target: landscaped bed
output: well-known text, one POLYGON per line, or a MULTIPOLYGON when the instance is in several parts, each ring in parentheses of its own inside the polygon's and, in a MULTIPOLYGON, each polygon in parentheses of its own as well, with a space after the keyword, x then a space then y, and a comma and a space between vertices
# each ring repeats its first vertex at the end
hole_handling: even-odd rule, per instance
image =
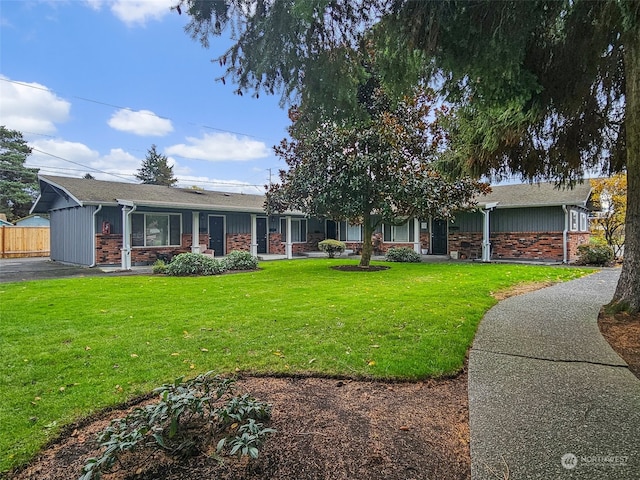
MULTIPOLYGON (((166 381, 214 369, 220 373, 328 377, 332 380, 304 379, 295 385, 303 388, 295 394, 313 404, 326 405, 326 418, 337 415, 330 400, 342 398, 358 411, 360 401, 367 431, 353 434, 364 441, 375 432, 373 426, 389 422, 399 435, 429 435, 429 426, 422 432, 408 422, 417 415, 413 405, 401 405, 408 397, 426 412, 435 399, 451 388, 445 381, 430 399, 429 383, 400 384, 395 395, 393 384, 359 383, 349 379, 412 381, 457 375, 463 369, 466 353, 481 317, 497 301, 490 295, 519 283, 564 281, 584 274, 585 270, 515 265, 448 264, 388 264, 389 270, 365 273, 337 271, 328 267, 345 264, 345 260, 305 260, 261 264, 262 271, 213 277, 96 277, 0 285, 2 320, 0 327, 4 398, 0 405, 0 472, 27 461, 43 444, 57 436, 64 425, 146 393, 166 381), (406 420, 390 420, 394 404, 406 420), (414 397, 400 396, 402 389, 418 392, 414 397), (313 387, 314 382, 327 382, 321 387, 313 387)), ((281 442, 295 447, 294 439, 315 433, 321 440, 323 423, 310 413, 307 433, 303 425, 287 431, 289 408, 274 406, 273 422, 280 431, 266 444, 265 453, 281 442)), ((288 385, 291 380, 277 380, 268 388, 260 377, 242 385, 275 404, 282 401, 273 385, 288 385)), ((466 405, 456 394, 449 405, 453 418, 461 417, 463 427, 466 405)))

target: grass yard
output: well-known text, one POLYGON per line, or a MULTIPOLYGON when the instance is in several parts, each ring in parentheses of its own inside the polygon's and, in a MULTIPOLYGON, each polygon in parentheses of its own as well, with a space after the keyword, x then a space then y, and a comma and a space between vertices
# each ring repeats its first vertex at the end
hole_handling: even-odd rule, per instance
POLYGON ((339 272, 328 267, 346 262, 339 260, 301 260, 261 263, 261 271, 216 277, 182 278, 155 276, 91 277, 0 285, 1 400, 0 405, 0 473, 27 461, 66 424, 104 408, 121 403, 175 378, 213 370, 222 373, 305 374, 411 380, 460 372, 480 318, 496 301, 491 294, 519 283, 569 280, 586 274, 590 270, 518 265, 455 263, 391 264, 390 270, 375 272, 339 272))

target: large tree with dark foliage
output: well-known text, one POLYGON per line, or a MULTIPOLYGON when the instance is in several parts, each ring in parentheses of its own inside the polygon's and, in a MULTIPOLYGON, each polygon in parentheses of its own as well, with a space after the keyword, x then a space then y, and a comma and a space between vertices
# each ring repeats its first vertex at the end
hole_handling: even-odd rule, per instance
POLYGON ((417 73, 438 88, 443 97, 457 108, 456 120, 450 125, 451 147, 448 165, 451 171, 498 176, 516 174, 527 180, 548 179, 570 185, 595 168, 610 173, 626 169, 628 182, 627 228, 624 264, 613 304, 618 308, 640 312, 640 2, 633 0, 534 0, 526 1, 450 0, 417 1, 409 0, 222 0, 211 2, 180 0, 180 10, 192 16, 187 31, 206 45, 210 35, 219 35, 226 26, 232 25, 235 43, 219 60, 226 68, 223 77, 236 83, 238 92, 280 93, 284 102, 296 95, 308 102, 340 108, 350 99, 348 92, 368 78, 366 69, 344 52, 359 44, 364 34, 374 34, 379 51, 387 58, 379 77, 399 92, 415 81, 417 73), (415 57, 422 60, 423 69, 415 69, 415 57))
POLYGON ((168 157, 157 152, 156 145, 152 145, 148 151, 146 157, 136 175, 136 177, 144 184, 171 186, 173 186, 177 181, 173 173, 173 167, 168 165, 168 157))
POLYGON ((31 149, 24 140, 21 132, 8 129, 4 126, 0 126, 0 213, 5 213, 9 222, 27 216, 38 192, 38 181, 37 177, 38 169, 28 168, 24 165, 28 157, 31 153, 31 149))
POLYGON ((435 117, 430 107, 434 98, 423 92, 405 99, 391 109, 380 88, 374 88, 365 100, 370 119, 356 121, 325 119, 318 124, 309 120, 303 111, 293 108, 289 112, 293 123, 289 130, 292 140, 283 140, 276 150, 277 155, 284 159, 289 168, 280 172, 281 183, 271 185, 267 190, 267 212, 280 212, 293 209, 302 211, 309 215, 363 226, 363 241, 360 267, 368 268, 373 250, 372 237, 377 227, 382 224, 402 224, 413 218, 449 218, 456 209, 473 206, 473 198, 488 187, 467 177, 456 180, 447 180, 433 168, 444 138, 436 119, 429 123, 426 119, 435 117))

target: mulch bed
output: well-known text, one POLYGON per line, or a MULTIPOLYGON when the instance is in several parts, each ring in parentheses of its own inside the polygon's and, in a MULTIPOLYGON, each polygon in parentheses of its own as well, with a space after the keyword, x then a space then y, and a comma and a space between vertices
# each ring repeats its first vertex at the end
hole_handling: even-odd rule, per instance
MULTIPOLYGON (((104 476, 104 480, 170 480, 203 478, 256 480, 261 479, 299 479, 318 480, 375 479, 402 480, 434 478, 445 480, 470 478, 469 434, 468 423, 467 377, 465 372, 454 379, 432 380, 415 383, 392 383, 310 378, 247 377, 239 379, 238 387, 273 405, 271 426, 278 430, 266 443, 257 460, 226 458, 222 464, 210 454, 204 453, 182 462, 173 462, 161 457, 137 458, 135 463, 126 462, 126 469, 104 476)), ((48 480, 77 478, 87 457, 99 455, 94 435, 107 425, 110 419, 124 416, 126 411, 111 412, 75 428, 41 453, 31 464, 10 478, 48 480)))
POLYGON ((640 314, 632 315, 625 313, 620 313, 613 315, 607 315, 604 310, 600 312, 598 323, 602 334, 619 356, 625 360, 633 374, 640 379, 640 314))
POLYGON ((335 270, 350 272, 376 272, 390 269, 390 266, 371 265, 367 267, 362 267, 358 265, 338 265, 330 267, 335 270))

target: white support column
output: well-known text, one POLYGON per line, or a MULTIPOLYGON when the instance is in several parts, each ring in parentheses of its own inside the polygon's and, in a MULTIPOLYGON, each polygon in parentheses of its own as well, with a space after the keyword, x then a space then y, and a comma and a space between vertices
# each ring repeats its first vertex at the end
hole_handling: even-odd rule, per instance
POLYGON ((418 218, 414 218, 413 223, 414 221, 414 251, 419 254, 421 254, 420 230, 420 223, 418 218))
POLYGON ((126 204, 122 208, 122 238, 121 261, 121 266, 122 270, 131 270, 131 228, 130 215, 134 209, 128 210, 126 204))
POLYGON ((292 259, 293 257, 292 242, 291 217, 292 216, 286 216, 286 255, 288 259, 292 259))
POLYGON ((482 209, 483 219, 483 229, 482 252, 482 262, 489 262, 491 254, 490 247, 491 249, 490 238, 489 223, 490 217, 490 210, 482 209))
POLYGON ((251 214, 251 239, 250 252, 252 256, 257 257, 257 249, 258 245, 257 240, 257 214, 251 214))
POLYGON ((192 211, 192 244, 191 249, 192 253, 201 253, 200 248, 199 232, 200 228, 199 223, 199 211, 192 211))

